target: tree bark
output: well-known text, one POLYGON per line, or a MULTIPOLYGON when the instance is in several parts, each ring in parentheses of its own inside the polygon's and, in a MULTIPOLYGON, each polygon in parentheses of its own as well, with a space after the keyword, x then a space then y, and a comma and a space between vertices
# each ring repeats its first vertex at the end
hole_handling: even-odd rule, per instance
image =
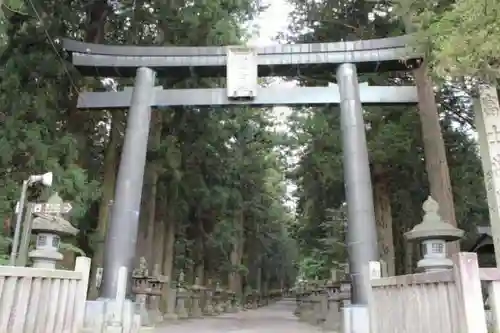
POLYGON ((393 227, 391 202, 388 177, 382 165, 375 165, 374 170, 374 186, 375 208, 375 215, 377 227, 379 250, 380 258, 384 261, 387 266, 387 272, 389 276, 395 276, 395 252, 393 236, 393 227))
MULTIPOLYGON (((165 245, 165 225, 164 220, 157 217, 153 216, 152 224, 154 225, 153 247, 153 253, 151 254, 152 260, 152 272, 158 273, 163 275, 163 270, 165 251, 164 249, 165 245), (158 269, 158 271, 155 270, 158 269)), ((157 195, 155 202, 155 206, 158 206, 159 200, 163 200, 157 195)), ((155 207, 156 211, 158 210, 158 207, 155 207)))
MULTIPOLYGON (((98 289, 96 285, 96 277, 97 269, 103 266, 104 248, 104 241, 107 229, 107 224, 114 194, 114 190, 116 174, 117 154, 116 152, 119 140, 119 134, 117 129, 118 121, 115 113, 112 120, 110 141, 105 154, 103 183, 102 187, 103 191, 100 204, 97 230, 96 234, 99 239, 95 247, 94 255, 92 259, 91 276, 91 284, 89 288, 89 299, 95 299, 98 295, 98 289)), ((69 117, 68 122, 68 129, 75 136, 79 146, 79 155, 77 163, 81 168, 86 168, 88 161, 86 154, 88 150, 88 136, 83 125, 88 123, 89 112, 80 111, 77 107, 78 93, 71 84, 68 95, 69 103, 68 113, 69 117)), ((85 42, 96 43, 103 43, 105 35, 105 23, 111 10, 106 0, 97 0, 88 5, 87 14, 88 19, 85 36, 85 42)))
MULTIPOLYGON (((438 111, 435 99, 432 80, 428 74, 428 69, 425 62, 418 68, 413 71, 418 91, 418 98, 419 114, 421 122, 426 170, 428 175, 430 190, 430 194, 439 204, 439 211, 443 220, 457 227, 451 183, 444 142, 441 130, 438 111)), ((459 252, 459 242, 452 242, 447 245, 448 255, 452 255, 459 252)))
MULTIPOLYGON (((163 266, 163 275, 169 278, 169 283, 174 280, 173 270, 174 256, 175 235, 176 231, 176 223, 174 219, 171 215, 167 213, 165 223, 164 247, 163 266)), ((162 310, 164 311, 167 300, 167 296, 168 288, 163 288, 161 299, 162 310)))
POLYGON ((200 217, 197 221, 196 233, 194 255, 194 282, 198 281, 198 283, 203 284, 204 282, 204 275, 205 267, 204 258, 205 242, 203 221, 200 217))
POLYGON ((95 235, 97 239, 95 246, 95 251, 92 259, 91 280, 89 291, 89 298, 94 299, 98 297, 98 289, 96 283, 96 274, 99 268, 103 268, 104 250, 104 243, 114 195, 116 176, 116 167, 118 163, 118 148, 121 137, 118 129, 121 118, 116 112, 112 117, 110 139, 107 146, 105 154, 103 167, 104 171, 102 189, 102 193, 99 210, 97 229, 95 235))
MULTIPOLYGON (((96 111, 90 112, 77 109, 78 96, 79 92, 77 87, 74 87, 74 83, 70 82, 68 97, 69 101, 68 113, 69 117, 67 124, 68 130, 76 139, 79 154, 77 164, 84 169, 88 167, 89 138, 87 125, 94 123, 88 120, 96 115, 96 111)), ((105 26, 108 16, 112 9, 108 4, 108 0, 94 0, 92 3, 88 4, 86 12, 87 16, 86 28, 84 41, 88 43, 103 43, 105 38, 105 26)))
MULTIPOLYGON (((158 172, 155 160, 148 159, 146 167, 144 178, 143 192, 141 200, 141 205, 139 229, 136 246, 136 260, 143 256, 147 261, 150 273, 154 267, 154 249, 156 244, 154 242, 157 193, 158 172)), ((148 151, 154 151, 159 144, 161 136, 162 124, 162 120, 160 111, 155 110, 152 115, 152 130, 151 128, 148 144, 148 151)))
POLYGON ((228 277, 229 289, 234 292, 239 296, 242 292, 241 287, 242 289, 241 273, 239 272, 239 268, 242 264, 242 260, 244 247, 244 231, 243 233, 244 218, 242 212, 236 218, 236 222, 235 231, 236 235, 232 250, 230 254, 230 258, 232 269, 228 277))
POLYGON ((157 176, 155 172, 155 166, 149 161, 146 166, 143 189, 142 194, 139 227, 136 246, 136 262, 138 263, 141 257, 145 258, 148 264, 148 269, 152 269, 152 254, 153 248, 154 224, 155 214, 154 210, 155 206, 156 184, 157 176))
POLYGON ((412 274, 414 270, 413 260, 414 258, 414 252, 415 244, 411 242, 405 241, 404 245, 405 245, 404 269, 404 274, 412 274))

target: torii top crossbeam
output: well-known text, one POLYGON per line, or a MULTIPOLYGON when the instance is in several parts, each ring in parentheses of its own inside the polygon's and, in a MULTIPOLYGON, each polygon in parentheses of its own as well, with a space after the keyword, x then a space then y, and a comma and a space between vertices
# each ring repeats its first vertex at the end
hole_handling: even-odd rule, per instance
MULTIPOLYGON (((257 48, 258 76, 295 76, 298 72, 302 75, 321 73, 328 71, 334 73, 337 66, 343 63, 355 63, 359 72, 375 72, 399 70, 404 70, 417 65, 416 59, 420 59, 421 55, 408 46, 412 42, 409 34, 399 37, 343 42, 299 44, 291 44, 257 48)), ((225 75, 227 60, 227 47, 184 47, 108 45, 85 43, 68 39, 63 39, 63 47, 71 55, 73 64, 85 75, 116 76, 134 76, 137 67, 148 67, 155 70, 160 75, 164 73, 170 77, 189 77, 193 75, 203 77, 216 77, 225 75)))

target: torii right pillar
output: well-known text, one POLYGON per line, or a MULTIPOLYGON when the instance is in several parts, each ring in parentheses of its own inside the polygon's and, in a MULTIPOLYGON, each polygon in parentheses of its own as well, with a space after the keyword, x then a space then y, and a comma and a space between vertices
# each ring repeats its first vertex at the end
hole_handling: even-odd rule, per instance
POLYGON ((369 262, 378 261, 378 250, 373 195, 363 112, 360 97, 357 71, 354 63, 344 63, 339 66, 336 73, 336 77, 339 89, 340 97, 341 127, 344 159, 344 178, 348 215, 347 244, 351 283, 351 305, 344 308, 344 333, 369 333, 368 303, 371 286, 369 282, 369 262))
POLYGON ((474 100, 474 106, 476 127, 478 132, 478 137, 485 184, 489 209, 490 221, 495 254, 496 266, 500 265, 500 109, 497 91, 495 85, 481 85, 479 88, 479 99, 474 100))

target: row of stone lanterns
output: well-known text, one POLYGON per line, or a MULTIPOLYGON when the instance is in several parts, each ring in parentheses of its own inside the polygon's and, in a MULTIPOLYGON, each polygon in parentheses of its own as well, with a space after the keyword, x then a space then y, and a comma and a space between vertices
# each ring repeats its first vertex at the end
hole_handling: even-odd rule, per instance
POLYGON ((132 290, 136 297, 137 312, 141 315, 141 322, 147 325, 153 325, 163 320, 172 320, 192 318, 200 318, 204 316, 213 316, 225 313, 229 313, 252 308, 256 308, 263 305, 270 300, 278 298, 281 294, 281 290, 273 290, 263 297, 256 297, 256 293, 253 289, 246 295, 247 303, 241 308, 235 292, 222 288, 218 282, 214 287, 210 280, 208 282, 209 287, 202 286, 198 277, 192 286, 186 286, 184 279, 184 273, 181 271, 178 279, 174 285, 170 286, 168 277, 162 276, 158 273, 158 268, 150 276, 147 266, 146 258, 142 257, 139 262, 139 266, 132 271, 132 290), (155 302, 164 292, 163 288, 167 288, 167 302, 165 311, 162 315, 159 309, 159 302, 155 302))

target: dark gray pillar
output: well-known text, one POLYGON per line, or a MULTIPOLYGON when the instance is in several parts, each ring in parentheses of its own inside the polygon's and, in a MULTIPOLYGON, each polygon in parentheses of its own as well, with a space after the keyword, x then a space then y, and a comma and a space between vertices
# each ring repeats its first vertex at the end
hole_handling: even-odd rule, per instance
POLYGON ((351 300, 353 304, 367 304, 367 286, 365 282, 366 277, 361 276, 361 272, 367 272, 368 262, 378 260, 378 253, 376 227, 371 179, 369 164, 363 113, 360 99, 358 79, 355 65, 346 63, 339 66, 336 76, 340 94, 341 124, 344 160, 344 179, 348 212, 348 221, 347 242, 352 284, 351 300))
POLYGON ((154 96, 155 73, 152 69, 142 67, 138 69, 131 99, 131 105, 128 113, 127 126, 116 183, 114 203, 112 207, 110 223, 108 227, 105 245, 103 277, 100 292, 102 298, 116 298, 118 273, 120 267, 126 266, 130 275, 134 261, 138 228, 141 198, 151 116, 151 106, 154 96))

